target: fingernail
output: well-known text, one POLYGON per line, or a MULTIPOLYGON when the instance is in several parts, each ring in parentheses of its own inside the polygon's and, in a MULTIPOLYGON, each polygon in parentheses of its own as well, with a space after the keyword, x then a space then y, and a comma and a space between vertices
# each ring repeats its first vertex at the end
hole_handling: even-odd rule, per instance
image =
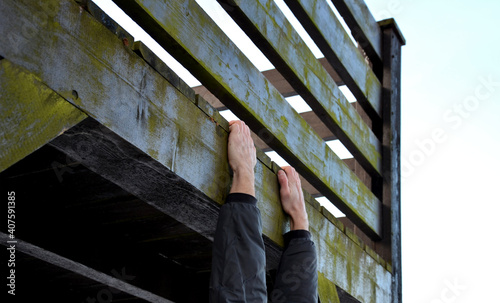
POLYGON ((286 173, 282 170, 279 170, 278 173, 278 175, 282 175, 286 173))

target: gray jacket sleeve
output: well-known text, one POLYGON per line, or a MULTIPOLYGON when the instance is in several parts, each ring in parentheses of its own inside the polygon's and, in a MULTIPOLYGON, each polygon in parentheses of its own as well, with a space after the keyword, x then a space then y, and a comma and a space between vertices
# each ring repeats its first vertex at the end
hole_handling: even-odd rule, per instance
POLYGON ((226 202, 221 208, 214 237, 211 280, 210 285, 210 303, 223 302, 267 302, 267 296, 265 276, 265 258, 264 243, 262 237, 262 226, 260 212, 256 206, 257 201, 253 196, 237 193, 228 195, 226 202))
POLYGON ((284 235, 285 245, 281 258, 276 277, 274 289, 270 296, 273 303, 288 303, 303 302, 318 303, 318 298, 317 255, 314 243, 311 239, 310 231, 302 230, 291 231, 284 235))

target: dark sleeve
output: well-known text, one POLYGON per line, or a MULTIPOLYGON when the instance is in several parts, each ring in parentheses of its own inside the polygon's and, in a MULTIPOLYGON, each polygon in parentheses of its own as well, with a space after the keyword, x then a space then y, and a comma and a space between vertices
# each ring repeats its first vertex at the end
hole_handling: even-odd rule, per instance
POLYGON ((271 295, 271 301, 274 303, 287 303, 304 302, 317 303, 318 299, 317 288, 318 288, 317 265, 317 255, 315 245, 311 238, 311 232, 304 230, 291 231, 284 235, 285 244, 278 269, 274 289, 271 295))
POLYGON ((256 205, 257 200, 251 195, 236 193, 228 195, 225 203, 221 208, 214 237, 210 289, 210 302, 267 302, 267 295, 265 277, 265 258, 264 243, 262 237, 262 226, 260 212, 256 205))

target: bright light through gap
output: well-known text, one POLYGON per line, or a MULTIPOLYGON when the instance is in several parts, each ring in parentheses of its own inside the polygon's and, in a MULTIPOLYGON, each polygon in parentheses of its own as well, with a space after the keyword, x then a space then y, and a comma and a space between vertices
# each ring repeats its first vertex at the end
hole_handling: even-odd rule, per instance
POLYGON ((308 105, 303 99, 301 96, 297 95, 295 96, 294 96, 286 98, 286 99, 291 106, 299 113, 307 112, 312 110, 308 105))
POLYGON ((307 32, 288 7, 283 0, 275 0, 276 5, 278 6, 292 26, 303 40, 312 52, 316 58, 320 58, 324 57, 324 56, 307 32))
POLYGON ((319 197, 315 199, 320 203, 320 205, 324 207, 333 215, 338 218, 341 217, 345 217, 345 214, 343 213, 337 208, 325 197, 319 197))
POLYGON ((357 101, 355 97, 346 85, 341 85, 343 86, 339 86, 340 91, 343 93, 346 98, 348 102, 352 103, 357 101))
POLYGON ((266 155, 279 166, 281 167, 285 166, 289 166, 289 164, 280 156, 274 151, 269 151, 271 152, 266 152, 266 155))
POLYGON ((199 86, 200 82, 186 69, 167 52, 140 27, 129 17, 114 3, 110 0, 91 0, 96 4, 110 17, 114 20, 130 34, 133 36, 135 41, 141 41, 184 81, 189 87, 199 86))
POLYGON ((339 141, 341 140, 331 140, 333 141, 328 141, 326 142, 327 144, 337 156, 341 159, 346 159, 353 158, 352 154, 348 151, 346 147, 339 141))
POLYGON ((234 120, 240 120, 236 115, 229 110, 224 110, 219 112, 221 116, 225 118, 228 122, 234 120))

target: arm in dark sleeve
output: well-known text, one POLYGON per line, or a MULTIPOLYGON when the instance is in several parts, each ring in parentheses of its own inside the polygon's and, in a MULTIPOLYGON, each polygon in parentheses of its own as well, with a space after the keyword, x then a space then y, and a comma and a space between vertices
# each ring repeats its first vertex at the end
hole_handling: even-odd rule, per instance
POLYGON ((305 230, 293 230, 284 235, 285 245, 278 269, 274 289, 271 295, 271 301, 274 303, 282 303, 303 302, 318 303, 318 298, 317 289, 318 285, 317 268, 317 255, 314 243, 311 239, 311 234, 305 230))
POLYGON ((221 208, 215 233, 213 246, 212 269, 210 285, 210 302, 267 302, 267 295, 265 277, 265 258, 264 243, 262 237, 262 226, 260 212, 256 205, 257 200, 251 195, 236 193, 228 195, 226 202, 221 208))

